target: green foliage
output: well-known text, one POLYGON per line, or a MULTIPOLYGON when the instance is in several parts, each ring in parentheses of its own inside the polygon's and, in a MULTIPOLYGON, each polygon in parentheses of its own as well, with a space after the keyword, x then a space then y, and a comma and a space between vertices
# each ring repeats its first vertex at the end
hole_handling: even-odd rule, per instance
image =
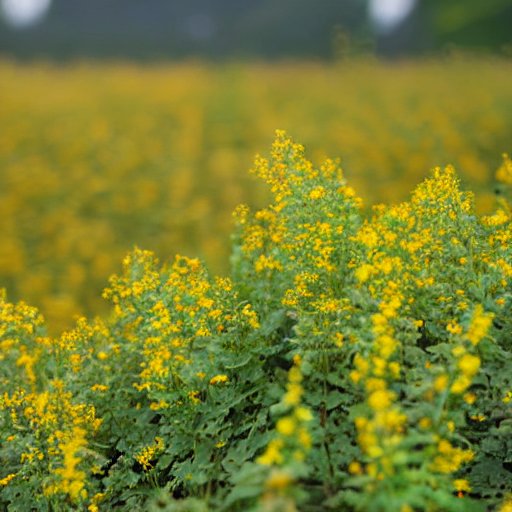
MULTIPOLYGON (((317 169, 304 157, 304 149, 279 131, 269 158, 257 157, 254 172, 269 184, 274 202, 254 214, 246 207, 237 208, 231 279, 211 276, 198 260, 179 256, 162 268, 151 252, 136 249, 124 259, 122 273, 112 277, 103 297, 113 305, 108 320, 78 320, 76 328, 55 339, 45 336, 42 318, 24 303, 13 305, 0 296, 0 427, 3 467, 0 476, 0 503, 5 510, 163 510, 176 512, 275 510, 470 511, 498 507, 512 483, 511 282, 511 214, 505 200, 494 215, 480 218, 474 214, 472 194, 461 192, 454 171, 437 169, 413 193, 410 201, 392 207, 376 206, 370 219, 361 214, 361 201, 347 184, 337 163, 329 160, 317 169)), ((505 187, 512 183, 512 164, 507 157, 496 175, 505 187)))

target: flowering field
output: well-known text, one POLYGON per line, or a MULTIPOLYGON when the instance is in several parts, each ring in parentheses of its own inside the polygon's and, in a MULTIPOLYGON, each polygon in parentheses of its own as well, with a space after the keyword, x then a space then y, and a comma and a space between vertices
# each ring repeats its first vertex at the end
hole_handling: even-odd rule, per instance
POLYGON ((436 165, 453 164, 468 188, 476 190, 477 211, 490 212, 493 202, 492 177, 504 151, 509 150, 512 140, 512 71, 510 62, 461 58, 456 60, 386 65, 373 62, 350 62, 333 65, 292 63, 276 66, 265 64, 209 66, 204 64, 158 65, 147 66, 80 64, 58 67, 45 64, 23 65, 0 61, 0 118, 3 128, 0 145, 0 286, 5 287, 11 300, 25 300, 41 309, 53 334, 73 325, 74 314, 106 313, 106 303, 99 298, 109 275, 119 271, 120 261, 135 244, 153 251, 164 261, 177 252, 202 258, 217 272, 228 272, 229 237, 232 227, 231 212, 239 202, 261 207, 269 198, 268 192, 244 172, 256 152, 269 145, 274 128, 282 126, 304 143, 315 161, 337 154, 351 184, 365 201, 365 209, 380 200, 388 203, 404 200, 409 192, 436 165))
POLYGON ((9 511, 119 510, 216 511, 461 511, 510 510, 512 483, 512 318, 512 215, 507 197, 512 181, 512 161, 505 156, 495 176, 504 195, 492 215, 476 215, 472 193, 462 190, 453 167, 435 168, 406 201, 393 206, 377 206, 365 216, 361 201, 333 159, 315 167, 304 155, 304 148, 279 131, 268 157, 257 157, 253 172, 270 188, 270 205, 255 211, 243 205, 236 208, 231 278, 212 276, 198 259, 180 256, 162 267, 152 252, 136 248, 124 258, 122 272, 112 276, 103 294, 112 311, 105 320, 78 320, 74 329, 49 338, 42 317, 35 308, 0 297, 0 430, 1 442, 0 505, 9 511))

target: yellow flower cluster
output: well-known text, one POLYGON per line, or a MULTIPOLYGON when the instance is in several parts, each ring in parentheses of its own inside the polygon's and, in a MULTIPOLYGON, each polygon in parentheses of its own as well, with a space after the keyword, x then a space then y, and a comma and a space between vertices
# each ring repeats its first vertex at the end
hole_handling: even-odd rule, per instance
POLYGON ((440 439, 437 445, 437 454, 432 462, 431 466, 434 471, 444 473, 453 473, 459 469, 462 465, 474 459, 474 453, 470 450, 466 450, 453 446, 447 439, 440 439))
POLYGON ((502 504, 498 510, 500 511, 498 512, 512 512, 512 495, 509 495, 502 504))
MULTIPOLYGON (((126 322, 124 335, 132 342, 121 349, 128 352, 141 351, 139 380, 133 384, 138 391, 163 392, 181 384, 191 362, 192 347, 197 340, 205 340, 234 330, 251 331, 259 328, 258 315, 249 303, 237 305, 237 295, 229 278, 211 278, 199 260, 178 255, 170 266, 161 271, 152 252, 136 249, 124 260, 124 274, 110 278, 110 286, 103 295, 113 303, 116 317, 126 322), (162 294, 157 298, 156 289, 162 294)), ((154 409, 169 407, 169 402, 158 399, 153 405, 154 409)), ((197 401, 197 395, 187 395, 193 401, 197 401)), ((213 377, 213 384, 223 382, 213 377)))
POLYGON ((81 461, 80 452, 87 444, 85 437, 86 431, 79 427, 74 427, 70 433, 68 439, 64 438, 58 445, 63 457, 63 467, 57 467, 52 473, 58 477, 56 482, 46 486, 44 490, 45 495, 50 496, 57 493, 63 493, 69 496, 72 501, 84 500, 87 496, 87 492, 85 488, 86 477, 86 473, 78 468, 81 461))
MULTIPOLYGON (((469 296, 464 276, 476 270, 499 268, 503 273, 503 288, 511 276, 507 262, 508 222, 504 222, 496 228, 487 222, 492 234, 488 246, 484 240, 476 246, 472 194, 461 192, 458 179, 452 167, 434 169, 431 176, 415 189, 411 201, 390 207, 376 206, 373 217, 361 223, 355 222, 358 203, 350 192, 342 197, 333 196, 334 187, 324 186, 322 169, 317 170, 304 158, 302 146, 294 144, 284 133, 278 131, 270 159, 257 159, 256 173, 271 186, 275 202, 270 208, 251 219, 245 210, 240 224, 242 249, 248 262, 272 261, 272 272, 266 279, 282 293, 280 304, 290 308, 292 319, 305 312, 307 317, 294 328, 304 349, 318 350, 332 340, 331 349, 344 347, 345 333, 337 326, 350 325, 358 307, 352 301, 366 301, 366 321, 349 329, 354 368, 350 374, 351 381, 362 388, 365 407, 356 418, 357 437, 366 465, 353 461, 352 472, 364 472, 376 482, 396 474, 411 464, 407 446, 409 432, 414 435, 418 404, 405 407, 398 401, 403 388, 404 369, 410 371, 404 355, 408 349, 404 344, 414 342, 433 324, 440 322, 424 304, 435 304, 455 345, 447 361, 440 362, 438 357, 425 352, 426 380, 414 384, 425 389, 421 399, 431 405, 433 418, 417 417, 418 427, 431 434, 424 453, 437 454, 440 469, 443 456, 435 437, 440 426, 452 435, 456 427, 454 420, 444 417, 448 394, 461 397, 467 405, 476 403, 476 395, 468 390, 482 363, 474 349, 486 335, 494 317, 477 304, 469 318, 469 296), (358 293, 355 298, 340 298, 339 291, 348 278, 353 281, 358 293), (345 246, 349 240, 356 255, 338 252, 338 247, 345 246), (279 279, 285 272, 289 280, 280 288, 279 279), (276 231, 278 225, 279 235, 273 242, 268 234, 276 231), (251 243, 243 245, 247 235, 251 243), (495 257, 501 250, 504 257, 495 257)), ((273 462, 279 461, 284 442, 278 437, 270 443, 264 457, 273 462)), ((284 417, 277 426, 284 436, 293 432, 293 421, 284 417)), ((457 467, 470 460, 465 450, 453 447, 457 467)), ((329 165, 329 179, 343 183, 343 174, 329 165)))
POLYGON ((224 374, 218 374, 211 378, 209 382, 212 385, 223 384, 228 382, 229 380, 228 376, 224 374))
POLYGON ((475 347, 486 335, 492 323, 492 320, 494 316, 492 313, 485 313, 482 306, 479 303, 476 307, 473 313, 469 327, 467 332, 466 337, 470 342, 475 347))
POLYGON ((1 479, 0 480, 0 487, 2 487, 8 485, 17 475, 16 473, 13 473, 9 474, 5 477, 1 479))
MULTIPOLYGON (((46 474, 46 479, 39 490, 47 496, 59 495, 74 502, 82 502, 87 496, 87 472, 82 468, 82 453, 87 445, 87 437, 97 432, 101 425, 101 420, 97 417, 95 407, 82 399, 77 399, 72 390, 72 382, 81 367, 82 357, 79 352, 86 337, 105 330, 101 322, 93 323, 87 327, 83 319, 79 319, 77 328, 54 340, 44 335, 43 319, 36 309, 30 308, 23 303, 11 304, 6 301, 5 294, 0 293, 0 343, 3 348, 0 372, 0 383, 2 387, 0 398, 0 411, 4 419, 4 426, 11 434, 7 438, 12 450, 19 457, 17 464, 21 465, 20 474, 29 475, 46 474), (68 370, 75 376, 65 381, 56 377, 68 370), (31 436, 25 436, 24 432, 31 432, 31 436)), ((4 478, 1 483, 7 486, 16 474, 4 478)))
POLYGON ((374 497, 398 496, 397 509, 412 510, 414 501, 404 493, 412 484, 428 496, 433 489, 448 500, 475 487, 469 467, 467 481, 452 474, 478 458, 463 440, 461 427, 484 426, 492 411, 509 403, 509 383, 500 375, 492 376, 505 387, 476 386, 479 371, 506 367, 496 354, 509 349, 499 332, 507 333, 512 269, 510 262, 511 222, 482 222, 474 215, 471 195, 461 192, 453 168, 436 169, 407 202, 391 207, 377 206, 366 220, 360 213, 361 204, 334 160, 317 168, 304 158, 304 149, 279 131, 269 159, 257 158, 255 172, 270 185, 275 202, 251 216, 245 207, 239 208, 232 280, 211 277, 198 259, 179 256, 161 268, 153 252, 135 249, 124 260, 122 273, 113 276, 103 296, 114 306, 108 321, 78 319, 75 328, 54 339, 46 335, 40 313, 22 303, 12 305, 0 294, 0 424, 15 471, 0 478, 7 492, 26 479, 38 498, 97 511, 102 485, 121 485, 126 459, 141 466, 138 494, 152 477, 172 479, 186 493, 196 492, 203 476, 229 466, 221 459, 232 450, 233 442, 253 443, 253 455, 271 435, 265 449, 250 468, 259 479, 264 475, 262 504, 279 503, 293 510, 300 482, 309 472, 306 460, 315 440, 325 435, 322 457, 311 457, 311 470, 331 466, 321 493, 331 497, 347 472, 362 477, 350 479, 348 485, 361 486, 360 499, 369 503, 374 497), (255 400, 265 400, 267 377, 278 383, 282 372, 281 360, 292 347, 296 353, 280 403, 270 410, 279 415, 270 434, 265 426, 267 411, 255 400), (148 427, 117 440, 107 453, 123 450, 121 462, 107 463, 101 444, 121 429, 132 429, 134 424, 148 427), (340 428, 340 438, 357 441, 344 454, 344 447, 326 440, 335 439, 340 428), (193 439, 195 457, 185 460, 179 450, 193 439), (245 415, 257 414, 258 428, 238 424, 245 415), (313 413, 305 404, 317 407, 319 423, 312 426, 313 413), (259 387, 238 393, 240 386, 248 386, 254 380, 259 387), (154 464, 165 449, 166 464, 154 464), (159 436, 174 435, 176 446, 159 436), (89 477, 91 473, 105 477, 101 483, 89 477), (191 437, 188 426, 201 425, 191 437), (193 471, 206 460, 197 478, 193 471), (276 366, 268 355, 278 354, 276 366), (219 432, 217 421, 226 421, 219 432))
POLYGON ((393 354, 400 344, 394 339, 394 329, 389 320, 397 315, 397 311, 402 303, 393 284, 384 290, 384 295, 389 297, 388 302, 384 301, 380 304, 380 311, 372 316, 372 331, 374 338, 370 354, 365 359, 361 354, 356 354, 354 362, 356 369, 351 372, 351 378, 356 383, 361 382, 364 386, 367 404, 371 412, 368 417, 358 416, 355 421, 358 434, 358 440, 363 452, 369 459, 365 469, 371 477, 381 478, 394 473, 393 461, 399 458, 399 447, 407 420, 407 416, 401 411, 396 399, 396 393, 390 389, 388 383, 400 377, 400 364, 392 359, 393 354))
MULTIPOLYGON (((224 270, 228 250, 224 242, 231 228, 227 214, 238 202, 261 203, 263 193, 241 171, 279 121, 293 128, 315 155, 334 154, 342 148, 344 161, 352 173, 351 180, 366 198, 385 202, 402 200, 433 162, 453 161, 473 186, 484 187, 491 163, 488 157, 509 145, 510 121, 507 108, 512 86, 508 64, 469 58, 455 61, 409 63, 398 70, 381 63, 360 61, 348 67, 314 64, 217 66, 188 63, 137 68, 128 64, 78 64, 59 69, 43 64, 26 65, 0 61, 2 97, 1 123, 10 128, 0 142, 0 208, 2 243, 0 247, 0 278, 15 299, 21 297, 40 307, 55 332, 69 325, 74 314, 105 310, 98 295, 108 275, 112 274, 126 251, 136 243, 157 250, 160 256, 179 252, 204 254, 213 267, 224 270), (223 105, 221 117, 214 105, 223 105)), ((306 198, 318 202, 329 189, 323 184, 305 189, 306 198)), ((284 199, 288 187, 275 181, 272 186, 284 199)), ((490 192, 481 195, 484 206, 490 205, 490 192)), ((499 174, 507 181, 506 165, 499 174)))
POLYGON ((311 438, 306 425, 313 419, 311 411, 307 408, 301 405, 301 398, 303 394, 303 389, 301 385, 302 377, 300 366, 301 362, 299 357, 295 356, 294 365, 289 371, 287 389, 282 401, 283 405, 290 410, 288 414, 280 418, 276 424, 276 435, 269 443, 265 451, 257 460, 259 464, 270 466, 285 466, 294 462, 303 462, 307 453, 311 447, 311 438))
MULTIPOLYGON (((452 377, 454 377, 450 386, 450 392, 456 394, 463 394, 471 384, 473 377, 478 373, 481 363, 480 357, 469 352, 485 337, 491 325, 494 314, 484 312, 483 308, 479 303, 475 308, 469 322, 466 333, 464 333, 461 325, 452 320, 447 326, 448 332, 455 336, 459 336, 460 342, 453 347, 452 352, 455 359, 455 371, 452 377)), ((436 377, 434 384, 435 390, 439 393, 443 393, 448 386, 450 379, 448 375, 444 373, 436 377)), ((472 400, 471 398, 465 399, 467 402, 472 400)))
POLYGON ((164 450, 165 444, 162 438, 156 436, 154 444, 147 446, 140 450, 141 451, 134 456, 135 460, 141 465, 144 471, 148 471, 152 469, 154 461, 156 456, 164 450))
POLYGON ((332 327, 332 319, 341 314, 350 315, 351 305, 337 296, 337 291, 328 284, 319 295, 317 289, 324 283, 335 280, 334 274, 342 261, 349 258, 342 248, 357 222, 356 217, 359 213, 361 202, 354 192, 346 183, 341 169, 336 161, 328 160, 317 169, 304 155, 304 148, 290 139, 285 132, 278 130, 271 151, 271 159, 257 158, 254 172, 269 184, 274 197, 274 203, 267 208, 256 212, 250 219, 245 208, 238 223, 241 254, 238 258, 251 266, 251 271, 265 272, 262 278, 268 287, 268 292, 280 301, 274 307, 285 306, 290 309, 303 308, 324 313, 323 317, 315 317, 315 325, 312 329, 311 343, 321 343, 331 348, 341 348, 343 335, 332 327), (280 287, 281 275, 293 276, 280 287), (355 221, 348 231, 345 226, 355 221), (296 220, 296 211, 302 212, 296 220))
POLYGON ((512 161, 508 154, 503 154, 503 161, 501 165, 496 172, 496 179, 500 182, 507 185, 512 185, 512 161))
POLYGON ((290 492, 293 488, 293 484, 303 475, 303 465, 306 456, 311 448, 311 436, 307 426, 313 419, 311 411, 300 403, 304 391, 301 384, 303 378, 300 368, 302 362, 300 356, 294 355, 294 364, 288 373, 287 389, 280 404, 287 409, 288 413, 277 421, 274 436, 268 444, 263 454, 258 457, 256 462, 269 468, 268 474, 265 481, 265 491, 261 497, 261 505, 264 510, 283 510, 296 511, 295 501, 290 492))

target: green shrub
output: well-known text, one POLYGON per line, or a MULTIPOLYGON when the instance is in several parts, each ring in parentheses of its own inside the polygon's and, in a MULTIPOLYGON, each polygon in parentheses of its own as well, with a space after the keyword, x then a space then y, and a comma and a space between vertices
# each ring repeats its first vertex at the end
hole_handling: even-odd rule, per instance
MULTIPOLYGON (((254 172, 269 184, 275 201, 255 214, 242 205, 236 212, 231 278, 212 277, 198 260, 178 256, 162 268, 151 253, 136 248, 124 261, 122 274, 112 277, 104 296, 113 306, 108 320, 78 320, 76 328, 55 339, 47 338, 38 312, 22 303, 13 306, 0 296, 0 358, 2 460, 0 502, 6 510, 133 510, 145 507, 148 511, 273 510, 469 511, 511 506, 505 495, 512 489, 512 432, 511 211, 504 200, 495 215, 479 218, 474 213, 471 193, 461 192, 453 168, 438 169, 413 192, 410 201, 394 206, 375 206, 371 218, 362 218, 361 201, 346 183, 336 161, 327 161, 318 169, 303 157, 303 148, 279 131, 269 159, 257 158, 254 172)), ((504 187, 512 183, 512 164, 507 156, 497 175, 504 187)))

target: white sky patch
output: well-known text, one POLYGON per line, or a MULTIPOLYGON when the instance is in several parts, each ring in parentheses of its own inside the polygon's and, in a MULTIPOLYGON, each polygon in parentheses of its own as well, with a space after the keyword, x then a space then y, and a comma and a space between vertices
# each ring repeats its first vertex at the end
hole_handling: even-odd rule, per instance
POLYGON ((51 4, 51 0, 0 0, 1 13, 7 22, 11 25, 17 28, 21 28, 30 26, 36 23, 42 19, 48 10, 51 4))
POLYGON ((378 30, 383 33, 389 33, 404 20, 411 13, 417 2, 417 0, 370 0, 369 5, 369 15, 371 20, 378 30))

